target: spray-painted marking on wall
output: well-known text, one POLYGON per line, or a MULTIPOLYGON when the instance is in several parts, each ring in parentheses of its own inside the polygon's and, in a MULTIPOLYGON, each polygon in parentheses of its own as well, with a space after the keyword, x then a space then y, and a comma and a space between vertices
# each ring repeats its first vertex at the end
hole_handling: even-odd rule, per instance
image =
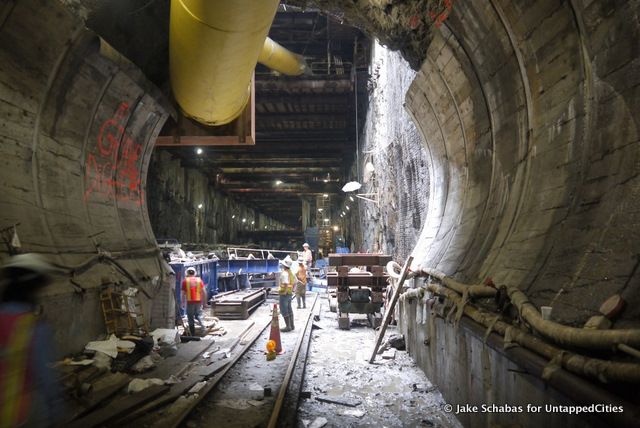
POLYGON ((430 11, 429 14, 430 17, 435 23, 436 28, 439 28, 443 22, 447 19, 452 9, 453 5, 453 0, 442 0, 441 4, 439 4, 430 11))
POLYGON ((136 143, 125 131, 124 125, 129 109, 129 105, 123 101, 118 108, 113 117, 107 120, 101 125, 97 140, 97 149, 87 154, 85 180, 85 191, 84 198, 86 202, 91 195, 99 195, 109 199, 115 199, 119 201, 129 201, 139 205, 143 203, 143 191, 141 184, 140 166, 142 150, 142 144, 136 143))

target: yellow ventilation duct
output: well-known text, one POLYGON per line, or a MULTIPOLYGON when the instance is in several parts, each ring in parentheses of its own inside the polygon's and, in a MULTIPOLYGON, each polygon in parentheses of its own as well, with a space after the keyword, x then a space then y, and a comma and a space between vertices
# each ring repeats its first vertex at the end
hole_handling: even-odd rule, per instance
POLYGON ((223 125, 235 119, 243 110, 248 100, 251 77, 259 56, 272 68, 286 74, 301 74, 305 69, 301 58, 266 38, 277 9, 279 0, 235 0, 231 1, 215 0, 172 0, 170 20, 170 69, 173 94, 185 115, 207 125, 223 125))
POLYGON ((295 76, 303 73, 306 69, 306 65, 302 57, 288 50, 269 38, 266 38, 261 52, 258 59, 258 62, 270 68, 283 74, 295 76))

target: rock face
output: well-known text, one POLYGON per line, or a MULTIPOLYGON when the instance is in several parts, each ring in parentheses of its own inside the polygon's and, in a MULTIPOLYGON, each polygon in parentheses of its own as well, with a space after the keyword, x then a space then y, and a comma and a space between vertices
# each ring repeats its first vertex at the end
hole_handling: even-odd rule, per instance
POLYGON ((193 168, 186 168, 182 166, 179 159, 173 159, 168 151, 156 150, 150 164, 148 178, 150 184, 147 193, 150 220, 157 237, 175 238, 179 237, 184 242, 215 244, 222 243, 238 242, 237 231, 268 228, 273 231, 286 226, 230 198, 213 188, 209 178, 203 173, 193 168), (246 220, 243 224, 242 219, 246 220))

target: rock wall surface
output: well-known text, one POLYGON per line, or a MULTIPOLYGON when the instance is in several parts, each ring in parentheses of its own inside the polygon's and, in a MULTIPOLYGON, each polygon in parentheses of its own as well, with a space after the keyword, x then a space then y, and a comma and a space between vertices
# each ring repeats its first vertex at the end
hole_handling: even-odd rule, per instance
POLYGON ((282 230, 286 226, 242 204, 215 190, 207 176, 196 169, 182 167, 179 158, 173 158, 168 150, 157 150, 152 158, 149 170, 147 197, 151 222, 157 237, 168 238, 177 238, 180 242, 215 244, 224 243, 241 243, 238 238, 238 231, 265 230, 282 230))
POLYGON ((422 139, 411 118, 402 107, 405 95, 416 74, 397 52, 393 52, 376 43, 372 53, 372 75, 368 85, 370 100, 362 141, 359 170, 363 187, 356 193, 371 193, 370 198, 378 200, 378 204, 362 199, 356 199, 362 239, 355 244, 359 251, 381 251, 386 254, 391 254, 397 259, 404 259, 410 254, 417 242, 427 210, 429 183, 427 152, 423 146, 422 139))

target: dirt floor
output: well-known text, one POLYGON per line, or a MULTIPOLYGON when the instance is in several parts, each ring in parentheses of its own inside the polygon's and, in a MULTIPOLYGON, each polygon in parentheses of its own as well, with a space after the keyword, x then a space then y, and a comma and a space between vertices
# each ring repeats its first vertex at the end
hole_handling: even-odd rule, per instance
MULTIPOLYGON (((298 416, 298 427, 310 427, 316 420, 315 428, 326 419, 326 427, 462 427, 456 418, 440 410, 445 403, 441 395, 405 351, 397 351, 394 359, 383 359, 378 356, 374 365, 368 363, 375 340, 375 331, 369 326, 365 315, 351 315, 351 330, 338 330, 336 313, 329 312, 328 300, 321 298, 322 306, 321 320, 314 323, 321 328, 313 330, 308 363, 302 390, 311 393, 311 397, 300 401, 298 416), (354 407, 317 401, 320 397, 338 401, 361 402, 354 407)), ((389 326, 387 336, 396 333, 395 327, 389 326)))

